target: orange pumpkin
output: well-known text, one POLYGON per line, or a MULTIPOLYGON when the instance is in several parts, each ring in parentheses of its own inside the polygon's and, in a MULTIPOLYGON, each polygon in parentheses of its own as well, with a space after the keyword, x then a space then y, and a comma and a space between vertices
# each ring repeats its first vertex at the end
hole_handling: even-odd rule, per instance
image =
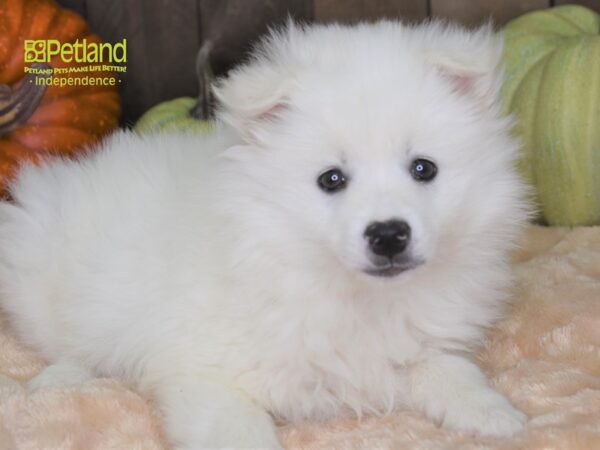
MULTIPOLYGON (((120 113, 120 104, 116 86, 53 86, 35 85, 32 74, 24 74, 24 39, 55 39, 62 43, 72 43, 84 39, 89 43, 101 43, 99 37, 91 33, 84 19, 71 10, 64 9, 51 0, 0 0, 0 193, 5 193, 6 183, 22 160, 38 161, 42 154, 72 155, 97 141, 104 135, 116 127, 120 113)), ((72 62, 66 63, 56 56, 48 62, 51 68, 86 66, 90 64, 72 62)), ((96 72, 69 74, 71 78, 84 76, 103 77, 113 76, 106 72, 96 72)), ((48 67, 41 63, 36 63, 38 67, 48 67)))

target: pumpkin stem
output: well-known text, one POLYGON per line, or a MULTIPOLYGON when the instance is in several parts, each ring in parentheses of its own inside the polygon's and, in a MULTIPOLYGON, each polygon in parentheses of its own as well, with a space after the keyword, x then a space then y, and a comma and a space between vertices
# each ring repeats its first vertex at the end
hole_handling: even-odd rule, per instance
POLYGON ((0 84, 0 138, 27 121, 39 104, 46 90, 47 86, 43 83, 36 83, 36 78, 47 78, 52 76, 48 69, 52 69, 50 65, 43 63, 32 63, 31 68, 44 71, 41 73, 29 73, 25 75, 20 86, 13 91, 7 84, 0 84))
POLYGON ((195 106, 191 109, 190 114, 193 118, 201 120, 211 120, 214 116, 214 100, 212 91, 212 87, 214 80, 214 75, 210 63, 210 53, 213 47, 212 41, 206 40, 203 44, 198 53, 196 60, 196 72, 198 77, 199 93, 195 106))

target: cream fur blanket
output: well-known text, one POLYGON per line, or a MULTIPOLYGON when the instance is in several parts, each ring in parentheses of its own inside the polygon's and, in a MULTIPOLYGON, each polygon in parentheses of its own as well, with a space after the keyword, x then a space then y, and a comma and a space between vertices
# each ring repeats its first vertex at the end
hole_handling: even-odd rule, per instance
MULTIPOLYGON (((497 440, 441 430, 414 411, 402 411, 389 418, 367 418, 359 422, 347 419, 320 424, 280 428, 286 448, 316 449, 600 449, 600 228, 581 228, 572 230, 536 228, 529 230, 522 249, 514 256, 518 278, 511 315, 494 329, 478 357, 496 387, 505 393, 531 417, 526 431, 512 440, 497 440)), ((92 380, 77 388, 47 388, 28 395, 20 383, 43 369, 44 363, 34 353, 20 346, 8 333, 6 323, 0 324, 0 449, 40 450, 45 449, 124 449, 163 450, 168 448, 161 435, 159 418, 148 402, 119 382, 105 379, 92 380)))

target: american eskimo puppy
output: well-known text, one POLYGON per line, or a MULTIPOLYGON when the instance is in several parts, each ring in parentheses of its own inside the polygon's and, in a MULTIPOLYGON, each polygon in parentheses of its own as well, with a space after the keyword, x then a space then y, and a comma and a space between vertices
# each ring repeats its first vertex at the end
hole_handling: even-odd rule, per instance
POLYGON ((21 339, 40 351, 53 364, 29 384, 29 388, 82 381, 91 373, 125 378, 153 398, 164 416, 166 433, 177 448, 275 448, 280 446, 273 421, 320 420, 343 414, 386 414, 399 407, 417 409, 444 427, 502 437, 521 431, 527 417, 491 387, 469 356, 488 326, 501 315, 510 278, 506 255, 526 217, 524 189, 513 168, 517 146, 509 135, 509 120, 501 117, 497 103, 501 43, 488 26, 472 31, 435 23, 412 27, 386 21, 350 27, 335 25, 302 27, 291 25, 265 38, 249 61, 220 82, 214 90, 220 102, 219 125, 212 136, 156 135, 143 137, 118 132, 97 151, 78 161, 54 160, 40 167, 24 166, 11 189, 14 202, 0 205, 0 299, 21 339))

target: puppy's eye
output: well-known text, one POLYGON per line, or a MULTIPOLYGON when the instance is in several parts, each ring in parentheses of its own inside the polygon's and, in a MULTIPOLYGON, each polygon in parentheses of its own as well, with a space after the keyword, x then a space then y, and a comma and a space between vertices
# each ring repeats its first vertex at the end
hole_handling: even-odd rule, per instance
POLYGON ((434 179, 437 174, 437 166, 432 162, 426 159, 415 159, 411 165, 410 172, 412 177, 417 181, 424 182, 428 182, 434 179))
POLYGON ((318 177, 317 182, 320 188, 324 191, 328 193, 332 193, 340 190, 344 188, 346 184, 346 178, 344 174, 341 170, 337 168, 333 168, 323 173, 318 177))

